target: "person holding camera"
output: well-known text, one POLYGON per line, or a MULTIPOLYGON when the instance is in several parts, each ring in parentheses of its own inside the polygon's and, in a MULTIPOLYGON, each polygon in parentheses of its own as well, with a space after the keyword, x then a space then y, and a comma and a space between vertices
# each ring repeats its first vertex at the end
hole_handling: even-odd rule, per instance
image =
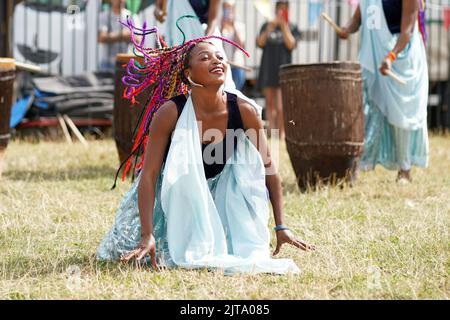
POLYGON ((266 103, 266 117, 269 123, 269 129, 278 129, 280 138, 284 140, 284 123, 281 90, 279 80, 279 69, 281 65, 292 63, 292 52, 295 48, 300 37, 300 33, 297 27, 293 24, 289 22, 288 13, 289 5, 289 1, 277 1, 275 6, 276 16, 273 20, 264 24, 257 39, 257 46, 263 50, 257 84, 257 87, 263 91, 266 103))

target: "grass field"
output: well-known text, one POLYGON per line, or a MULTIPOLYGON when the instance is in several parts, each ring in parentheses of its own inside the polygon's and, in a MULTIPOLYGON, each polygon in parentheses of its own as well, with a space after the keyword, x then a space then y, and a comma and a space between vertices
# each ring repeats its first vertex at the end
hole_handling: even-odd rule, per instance
POLYGON ((252 275, 224 276, 217 272, 176 270, 157 273, 131 265, 98 263, 94 258, 96 247, 112 224, 119 201, 129 186, 129 182, 120 184, 116 190, 110 191, 118 161, 113 140, 91 141, 88 149, 79 144, 71 146, 61 142, 44 142, 40 143, 12 142, 8 148, 7 163, 0 185, 0 298, 7 299, 270 299, 448 299, 450 295, 450 245, 449 232, 450 210, 450 137, 434 137, 430 139, 431 149, 430 167, 425 170, 418 169, 413 172, 414 183, 407 185, 396 185, 395 173, 379 168, 372 172, 361 174, 354 188, 336 188, 326 187, 314 193, 301 194, 295 183, 295 178, 285 148, 281 152, 281 173, 283 180, 287 224, 300 236, 317 245, 317 250, 309 254, 285 246, 279 256, 293 258, 303 271, 300 275, 275 276, 271 275, 252 275))

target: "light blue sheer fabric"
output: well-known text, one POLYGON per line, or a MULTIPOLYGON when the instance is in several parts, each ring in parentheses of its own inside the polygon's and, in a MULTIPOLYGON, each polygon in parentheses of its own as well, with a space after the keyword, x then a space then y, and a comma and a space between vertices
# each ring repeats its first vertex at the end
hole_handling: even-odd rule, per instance
MULTIPOLYGON (((139 175, 124 196, 118 209, 116 214, 115 221, 111 229, 103 239, 97 250, 97 259, 114 261, 119 260, 122 255, 136 248, 141 238, 141 229, 138 205, 138 188, 140 177, 139 175)), ((156 241, 158 254, 157 254, 159 262, 168 266, 174 266, 172 261, 168 252, 166 233, 166 221, 161 208, 160 193, 162 178, 161 174, 157 181, 153 220, 154 236, 156 241)))
MULTIPOLYGON (((154 218, 154 232, 157 245, 158 259, 169 267, 222 269, 227 274, 238 273, 296 273, 300 270, 291 259, 271 259, 269 247, 270 234, 268 227, 269 209, 265 181, 265 169, 258 151, 242 132, 238 136, 237 148, 221 173, 215 177, 207 180, 204 173, 199 134, 191 98, 189 98, 177 123, 164 167, 157 184, 154 218)), ((126 195, 117 213, 115 224, 103 240, 97 251, 97 258, 103 260, 117 260, 120 255, 133 249, 140 241, 140 223, 137 202, 137 189, 139 177, 126 195)))
POLYGON ((388 122, 386 117, 374 103, 367 102, 368 95, 366 91, 365 95, 364 111, 365 117, 365 139, 364 152, 360 161, 360 168, 363 170, 373 170, 378 163, 390 170, 410 170, 413 165, 420 167, 428 167, 429 150, 427 126, 416 130, 409 130, 400 128, 392 125, 388 122))
POLYGON ((360 7, 362 16, 360 61, 362 66, 364 84, 365 132, 365 150, 361 160, 361 169, 372 169, 378 162, 388 169, 399 170, 397 169, 409 170, 413 164, 425 168, 428 164, 428 155, 429 151, 427 125, 428 76, 427 61, 425 47, 417 24, 414 30, 411 40, 405 49, 399 54, 397 59, 393 64, 393 71, 406 81, 406 85, 402 85, 389 77, 381 75, 379 71, 379 66, 388 53, 394 48, 399 34, 391 35, 384 14, 381 0, 361 0, 360 7))
MULTIPOLYGON (((176 26, 176 22, 181 16, 187 15, 196 16, 195 12, 188 0, 167 0, 167 12, 168 16, 165 25, 165 38, 168 44, 171 46, 179 45, 183 43, 183 35, 180 31, 176 26)), ((185 34, 186 36, 186 41, 198 38, 204 36, 205 31, 201 24, 199 20, 190 18, 187 18, 180 20, 179 25, 185 34)))

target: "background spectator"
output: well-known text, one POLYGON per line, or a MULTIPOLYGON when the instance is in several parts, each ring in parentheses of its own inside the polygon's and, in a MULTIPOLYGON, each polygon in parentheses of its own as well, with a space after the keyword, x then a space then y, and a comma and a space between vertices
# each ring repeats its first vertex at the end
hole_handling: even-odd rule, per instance
POLYGON ((282 64, 288 64, 292 63, 292 52, 295 48, 300 37, 300 33, 297 27, 289 22, 288 13, 289 5, 289 1, 277 1, 275 6, 276 16, 273 21, 267 22, 262 26, 257 42, 258 47, 263 49, 263 51, 257 84, 258 88, 263 90, 266 102, 266 117, 269 123, 269 129, 280 129, 280 138, 284 140, 284 125, 281 90, 279 82, 279 69, 282 64))
MULTIPOLYGON (((223 15, 221 27, 221 32, 224 37, 229 39, 244 47, 245 37, 245 25, 241 22, 235 21, 235 0, 224 0, 223 5, 223 15)), ((224 43, 224 49, 227 57, 234 65, 245 66, 245 58, 243 53, 238 49, 230 44, 224 43)), ((245 77, 246 77, 244 69, 232 65, 231 67, 232 77, 237 89, 240 91, 245 83, 245 77)))

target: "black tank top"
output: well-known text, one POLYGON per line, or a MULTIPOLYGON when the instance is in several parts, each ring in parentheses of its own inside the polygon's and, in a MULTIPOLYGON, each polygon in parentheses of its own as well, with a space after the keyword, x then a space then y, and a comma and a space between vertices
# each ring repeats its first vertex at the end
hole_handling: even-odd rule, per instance
MULTIPOLYGON (((227 135, 235 131, 240 129, 244 130, 244 128, 242 120, 237 101, 237 96, 234 94, 226 92, 227 96, 227 106, 228 114, 227 129, 231 129, 233 131, 228 130, 222 140, 218 143, 213 145, 202 143, 202 151, 203 165, 206 178, 208 179, 215 176, 220 173, 223 169, 227 160, 229 159, 236 148, 237 144, 237 137, 233 134, 233 148, 227 148, 227 135), (216 161, 210 161, 215 159, 215 150, 218 150, 220 147, 222 151, 222 157, 216 161), (209 155, 213 158, 209 161, 205 162, 205 154, 209 155), (210 150, 204 151, 209 145, 211 146, 210 150)), ((179 118, 182 112, 187 99, 187 97, 183 95, 179 95, 170 99, 176 104, 179 118)), ((165 160, 170 147, 171 139, 169 140, 164 159, 165 160)), ((232 138, 228 137, 228 141, 232 138)))
POLYGON ((189 0, 190 3, 194 11, 200 20, 201 23, 208 23, 208 16, 209 10, 210 0, 189 0))
POLYGON ((396 34, 401 32, 402 7, 402 0, 384 0, 382 1, 383 5, 383 8, 386 19, 388 26, 389 29, 392 34, 396 34))

